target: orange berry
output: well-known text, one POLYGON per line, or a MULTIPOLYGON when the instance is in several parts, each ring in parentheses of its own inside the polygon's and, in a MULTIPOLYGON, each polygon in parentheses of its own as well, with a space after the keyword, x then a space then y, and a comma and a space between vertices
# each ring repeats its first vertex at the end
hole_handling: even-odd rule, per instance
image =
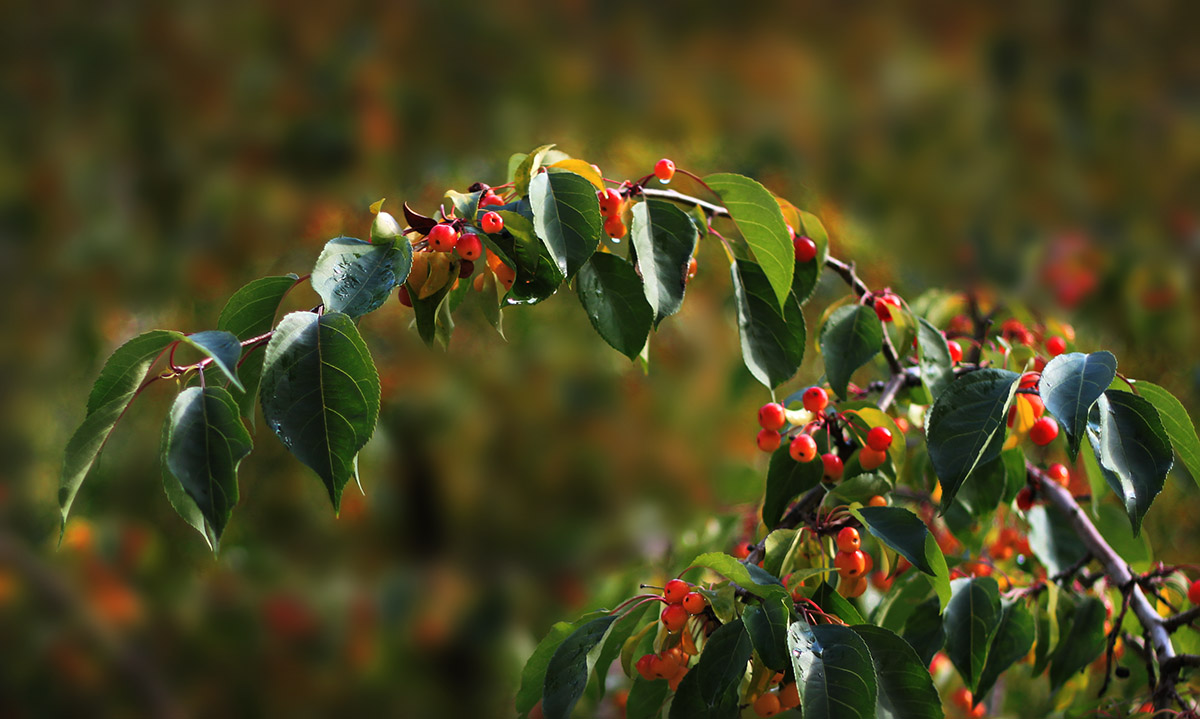
POLYGON ((686 272, 685 280, 691 280, 697 274, 698 268, 698 262, 695 257, 691 257, 686 272))
POLYGON ((758 432, 756 440, 759 449, 765 452, 773 452, 781 445, 781 436, 779 432, 772 430, 763 429, 758 432))
POLYGON ((752 546, 750 542, 739 542, 734 548, 731 554, 738 559, 744 559, 748 557, 751 551, 752 546))
POLYGON ((763 405, 759 410, 758 415, 758 420, 761 427, 768 430, 779 431, 786 425, 786 417, 784 408, 780 403, 771 402, 763 405))
POLYGON ((862 468, 867 471, 873 470, 883 465, 888 460, 888 454, 884 451, 878 451, 868 447, 864 447, 859 452, 859 463, 862 468))
POLYGON ((839 531, 836 539, 836 543, 840 551, 845 552, 853 552, 861 548, 861 539, 858 531, 853 527, 845 527, 839 531))
POLYGON ((970 711, 973 704, 973 697, 971 691, 965 687, 961 687, 951 694, 951 703, 965 711, 970 711))
POLYGON ((1062 486, 1067 487, 1070 482, 1070 473, 1067 467, 1063 464, 1059 463, 1054 463, 1046 471, 1047 476, 1062 486))
POLYGON ((873 495, 868 501, 868 506, 875 507, 880 507, 887 506, 887 500, 881 495, 873 495))
POLYGON ((780 703, 783 710, 793 709, 800 705, 800 700, 798 692, 798 688, 797 683, 793 682, 786 685, 782 686, 779 692, 780 703))
POLYGON ((690 585, 685 581, 678 579, 671 579, 666 584, 664 588, 663 596, 669 604, 678 604, 682 602, 684 598, 691 590, 690 585))
POLYGON ((827 453, 821 456, 824 467, 824 478, 828 480, 835 481, 839 480, 842 476, 844 469, 843 461, 835 454, 831 453, 827 453))
POLYGON ((856 578, 860 577, 864 574, 866 567, 866 561, 865 554, 860 550, 855 550, 849 552, 839 551, 835 557, 834 564, 840 576, 844 579, 856 578))
POLYGON ((671 159, 663 158, 658 161, 654 167, 654 175, 663 183, 667 183, 672 179, 676 169, 675 165, 671 159))
POLYGON ((781 701, 776 693, 766 692, 759 696, 755 701, 753 705, 754 712, 760 717, 773 717, 781 711, 781 701))
POLYGON ((614 239, 619 239, 624 237, 627 233, 627 228, 623 221, 619 215, 613 215, 604 220, 604 230, 607 235, 614 239))
POLYGON ((878 452, 884 452, 888 450, 892 443, 892 432, 886 427, 878 426, 873 428, 868 432, 866 443, 869 448, 878 452))
POLYGON ((818 451, 818 447, 816 442, 813 437, 807 434, 799 434, 791 442, 789 446, 789 452, 791 457, 796 461, 802 463, 807 463, 812 461, 816 458, 818 451))
POLYGON ((662 623, 667 630, 673 632, 678 631, 683 629, 687 622, 689 615, 681 604, 670 604, 664 608, 660 616, 662 623))
POLYGON ((682 604, 689 614, 695 615, 700 614, 704 611, 707 605, 707 601, 703 595, 697 592, 689 592, 683 599, 682 604))
POLYGON ((516 278, 516 271, 512 268, 505 264, 501 263, 495 270, 495 274, 497 278, 505 288, 506 290, 511 288, 516 278))
POLYGON ((813 386, 806 390, 802 395, 802 399, 805 409, 814 414, 820 414, 828 404, 828 395, 822 388, 813 386))
POLYGON ((635 663, 635 669, 645 680, 650 681, 654 680, 653 665, 657 655, 651 654, 647 654, 639 658, 635 663))

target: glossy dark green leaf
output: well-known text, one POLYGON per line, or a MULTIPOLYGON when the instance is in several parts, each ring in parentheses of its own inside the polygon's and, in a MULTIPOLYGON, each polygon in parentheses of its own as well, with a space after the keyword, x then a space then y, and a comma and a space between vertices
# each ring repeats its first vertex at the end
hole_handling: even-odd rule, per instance
MULTIPOLYGON (((216 328, 231 333, 241 342, 266 334, 274 325, 279 306, 290 290, 295 287, 299 279, 295 274, 261 278, 250 282, 232 295, 222 310, 216 328)), ((265 352, 263 347, 249 348, 237 371, 244 390, 231 389, 231 393, 238 405, 240 414, 253 428, 255 403, 257 399, 265 352)))
POLYGON ((925 665, 929 664, 937 652, 941 651, 945 644, 946 635, 938 597, 932 597, 916 606, 906 619, 901 635, 916 651, 925 665))
POLYGON ((975 521, 984 519, 994 512, 1001 502, 1008 487, 1009 474, 1002 455, 988 462, 979 464, 972 474, 970 480, 962 485, 956 499, 975 521))
POLYGON ((354 318, 367 314, 382 306, 394 289, 406 280, 412 265, 412 246, 405 238, 379 244, 374 244, 350 237, 338 237, 327 242, 312 271, 310 282, 323 301, 326 311, 339 312, 354 318))
POLYGON ((926 524, 910 510, 899 507, 863 507, 853 511, 871 534, 906 558, 919 570, 930 575, 939 574, 936 566, 937 558, 941 558, 943 569, 945 564, 944 558, 939 551, 933 552, 935 559, 927 555, 928 540, 931 536, 926 524))
POLYGON ((723 719, 736 717, 738 713, 738 688, 746 672, 754 648, 741 618, 720 626, 710 635, 697 663, 684 677, 679 686, 669 714, 671 719, 723 719))
POLYGON ((544 242, 562 275, 570 281, 596 249, 603 236, 603 223, 594 186, 585 178, 570 172, 538 173, 530 183, 529 197, 532 209, 535 234, 544 242))
POLYGON ((1090 409, 1112 382, 1116 375, 1117 361, 1110 352, 1103 351, 1090 354, 1076 353, 1062 354, 1050 360, 1045 366, 1038 386, 1039 392, 1047 410, 1057 419, 1067 439, 1068 449, 1072 460, 1077 456, 1080 444, 1085 435, 1090 409))
POLYGON ((261 391, 262 407, 267 423, 291 453, 321 476, 336 511, 345 484, 356 475, 355 458, 373 432, 379 411, 380 381, 368 350, 351 318, 341 313, 328 313, 319 316, 310 312, 296 312, 283 317, 266 349, 261 391))
POLYGON ((223 387, 210 385, 204 388, 196 387, 187 388, 178 395, 168 415, 164 449, 166 469, 177 480, 200 513, 206 526, 200 530, 206 541, 212 541, 214 550, 238 500, 237 469, 242 459, 251 452, 253 443, 239 416, 238 408, 231 394, 223 387))
POLYGON ((930 596, 931 587, 926 575, 913 572, 907 572, 896 576, 890 589, 884 593, 869 618, 871 623, 897 633, 902 631, 908 618, 918 606, 930 596))
POLYGON ((481 191, 462 193, 452 189, 444 192, 444 197, 449 200, 454 209, 454 215, 460 218, 470 221, 474 221, 479 213, 479 201, 483 194, 481 191))
POLYGON ((771 456, 767 474, 765 496, 762 511, 763 523, 768 527, 776 527, 791 501, 799 495, 817 486, 821 481, 823 474, 823 465, 819 459, 806 463, 797 462, 790 455, 788 443, 786 441, 771 456))
POLYGON ((1003 445, 1006 414, 1015 392, 1019 374, 999 369, 983 369, 959 377, 945 389, 931 409, 927 423, 928 451, 934 470, 942 485, 942 507, 949 507, 962 484, 976 467, 999 456, 1003 445))
POLYGON ((871 307, 855 304, 838 307, 828 318, 821 330, 819 342, 827 376, 832 390, 840 397, 846 397, 847 387, 853 373, 881 352, 883 337, 882 322, 871 307))
POLYGON ((833 586, 823 580, 814 590, 810 597, 823 611, 837 616, 848 624, 860 624, 865 623, 865 619, 853 604, 836 592, 833 586))
POLYGON ((604 695, 607 683, 605 678, 610 667, 621 651, 626 640, 643 626, 642 619, 649 605, 644 604, 621 614, 611 627, 597 656, 592 670, 597 680, 589 683, 589 687, 595 689, 588 694, 598 700, 604 695))
POLYGON ((743 360, 752 375, 768 389, 773 389, 795 375, 804 358, 806 331, 801 307, 794 297, 783 300, 784 313, 780 311, 767 277, 759 266, 751 262, 739 260, 730 267, 738 316, 738 324, 743 360))
POLYGON ((1035 635, 1034 619, 1023 599, 1004 601, 999 625, 989 648, 987 659, 977 687, 974 693, 974 699, 976 703, 984 700, 1001 675, 1015 663, 1025 657, 1033 646, 1035 635))
POLYGON ((786 642, 786 633, 791 620, 790 599, 776 597, 769 599, 763 599, 759 604, 747 608, 743 615, 743 620, 755 650, 766 666, 780 672, 785 671, 790 664, 786 642))
POLYGON ((1149 401, 1132 393, 1109 390, 1105 392, 1095 404, 1088 435, 1105 478, 1126 510, 1136 536, 1140 531, 1142 520, 1155 498, 1161 491, 1174 460, 1172 447, 1157 411, 1149 401))
POLYGON ((865 641, 850 627, 833 624, 810 626, 799 620, 789 628, 788 643, 805 719, 872 719, 876 716, 878 683, 870 651, 865 641))
POLYGON ((953 364, 946 339, 930 322, 923 318, 918 318, 917 336, 919 355, 919 368, 923 385, 929 393, 932 400, 936 401, 947 387, 954 381, 953 364))
POLYGON ((632 265, 619 256, 604 251, 593 255, 580 269, 576 283, 577 295, 594 329, 611 346, 632 360, 636 358, 646 343, 655 313, 643 294, 642 283, 632 265))
POLYGON ((516 278, 506 297, 506 303, 520 305, 537 303, 555 294, 563 279, 557 264, 542 241, 535 235, 532 221, 518 212, 510 210, 497 210, 505 225, 503 232, 487 236, 484 242, 516 270, 516 278))
POLYGON ((546 719, 566 719, 583 693, 589 677, 588 654, 599 644, 618 617, 614 615, 606 615, 592 620, 580 626, 564 639, 555 650, 546 667, 543 685, 543 711, 546 719))
POLYGON ((688 265, 696 246, 699 235, 695 226, 687 214, 671 203, 652 199, 634 205, 631 218, 630 237, 644 286, 644 296, 654 312, 654 323, 656 327, 662 320, 678 311, 684 298, 688 265))
POLYGON ((791 291, 795 261, 794 250, 783 214, 774 196, 759 183, 752 179, 736 174, 722 173, 706 176, 705 181, 720 197, 738 229, 753 252, 755 261, 762 270, 772 292, 765 298, 776 311, 783 307, 791 291))
POLYGON ((1001 452, 1001 458, 1005 471, 1005 489, 1002 499, 1006 504, 1012 502, 1020 491, 1027 483, 1027 476, 1024 452, 1018 448, 1012 448, 1001 452))
POLYGON ((1035 556, 1051 574, 1058 574, 1081 560, 1087 553, 1087 548, 1071 528, 1068 518, 1054 506, 1041 503, 1026 511, 1026 518, 1029 524, 1028 536, 1030 547, 1035 556))
POLYGON ((1139 395, 1149 401, 1156 409, 1162 424, 1175 450, 1179 455, 1195 482, 1200 486, 1200 442, 1194 425, 1187 411, 1179 400, 1167 390, 1150 382, 1139 380, 1135 386, 1139 395))
POLYGON ((869 625, 856 625, 850 628, 867 644, 878 681, 878 702, 881 715, 901 719, 935 719, 943 716, 940 699, 926 664, 909 643, 896 634, 880 627, 869 625))
POLYGON ((420 337, 427 346, 432 346, 435 341, 442 340, 444 345, 448 343, 448 329, 452 329, 453 325, 452 320, 447 328, 448 314, 448 306, 445 302, 447 297, 450 293, 453 282, 448 282, 445 286, 428 296, 423 298, 419 297, 410 284, 409 288, 410 300, 412 304, 414 313, 414 320, 420 337))
POLYGON ((988 651, 1000 622, 1001 608, 998 585, 991 576, 952 581, 952 597, 943 615, 943 625, 946 637, 946 654, 960 674, 968 688, 975 691, 978 687, 988 656, 988 651))
POLYGON ((663 705, 669 692, 669 685, 667 681, 661 680, 648 681, 640 676, 634 678, 627 697, 625 709, 625 719, 655 719, 660 716, 663 705))
POLYGON ((1104 653, 1105 647, 1104 623, 1106 616, 1106 610, 1102 601, 1094 597, 1087 597, 1077 605, 1069 623, 1065 626, 1066 632, 1051 659, 1049 672, 1051 691, 1056 691, 1074 675, 1085 668, 1104 653))
POLYGON ((212 360, 211 366, 220 371, 236 390, 245 390, 238 377, 237 363, 241 355, 241 346, 237 337, 231 333, 226 331, 215 330, 199 332, 184 336, 182 342, 198 350, 212 360))
POLYGON ((187 524, 195 529, 204 539, 210 550, 215 550, 220 542, 199 508, 180 482, 169 470, 167 460, 167 449, 172 420, 168 417, 164 423, 160 446, 160 467, 164 491, 172 507, 187 524))
POLYGON ((778 578, 771 575, 755 565, 748 565, 727 554, 715 552, 698 555, 690 566, 710 569, 724 576, 750 593, 761 598, 786 596, 787 592, 778 578))

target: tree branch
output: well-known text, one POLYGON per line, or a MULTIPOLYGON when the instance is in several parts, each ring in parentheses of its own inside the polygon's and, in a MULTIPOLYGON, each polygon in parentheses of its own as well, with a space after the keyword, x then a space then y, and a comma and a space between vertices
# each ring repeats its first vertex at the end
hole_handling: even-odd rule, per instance
POLYGON ((1168 618, 1163 621, 1164 628, 1168 633, 1172 633, 1181 627, 1188 625, 1200 617, 1200 606, 1197 606, 1168 618))

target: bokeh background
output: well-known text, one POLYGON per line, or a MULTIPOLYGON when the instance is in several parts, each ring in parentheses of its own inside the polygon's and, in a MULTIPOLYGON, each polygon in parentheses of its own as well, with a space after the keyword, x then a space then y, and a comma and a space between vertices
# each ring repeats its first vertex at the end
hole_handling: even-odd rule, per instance
MULTIPOLYGON (((318 482, 263 431, 241 472, 242 500, 217 558, 171 510, 161 490, 156 441, 171 392, 149 392, 126 418, 80 494, 62 548, 57 548, 56 488, 62 449, 83 413, 85 393, 110 350, 146 328, 211 329, 228 294, 260 275, 307 272, 326 239, 367 233, 367 204, 383 196, 431 211, 446 188, 502 181, 508 155, 547 142, 602 166, 608 177, 640 177, 663 155, 698 173, 738 171, 824 217, 837 255, 857 259, 868 282, 914 297, 926 288, 982 286, 1074 323, 1085 347, 1112 347, 1129 375, 1156 379, 1198 408, 1197 270, 1200 259, 1200 12, 1189 2, 975 4, 931 2, 906 11, 846 12, 840 3, 759 2, 728 10, 689 2, 120 2, 4 3, 0 26, 0 450, 0 716, 259 716, 266 715, 509 716, 521 662, 551 623, 656 578, 709 517, 751 513, 763 487, 753 411, 768 396, 741 367, 721 253, 706 245, 684 309, 653 341, 649 375, 601 343, 571 293, 505 315, 506 343, 478 316, 464 311, 449 353, 423 348, 398 302, 362 321, 386 389, 380 426, 362 461, 366 497, 350 492, 336 519, 318 482)), ((1183 558, 1200 538, 1196 488, 1179 473, 1147 522, 1166 560, 1183 558)), ((827 281, 812 306, 819 308, 845 290, 827 281)), ((792 385, 817 378, 807 367, 792 385)))

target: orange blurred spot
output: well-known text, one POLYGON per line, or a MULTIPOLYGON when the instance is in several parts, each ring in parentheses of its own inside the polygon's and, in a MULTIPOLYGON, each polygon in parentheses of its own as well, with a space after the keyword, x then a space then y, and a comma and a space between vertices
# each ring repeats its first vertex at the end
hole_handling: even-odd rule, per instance
POLYGON ((94 543, 94 533, 91 524, 83 519, 76 519, 66 528, 62 540, 62 546, 73 551, 86 552, 91 549, 94 543))

